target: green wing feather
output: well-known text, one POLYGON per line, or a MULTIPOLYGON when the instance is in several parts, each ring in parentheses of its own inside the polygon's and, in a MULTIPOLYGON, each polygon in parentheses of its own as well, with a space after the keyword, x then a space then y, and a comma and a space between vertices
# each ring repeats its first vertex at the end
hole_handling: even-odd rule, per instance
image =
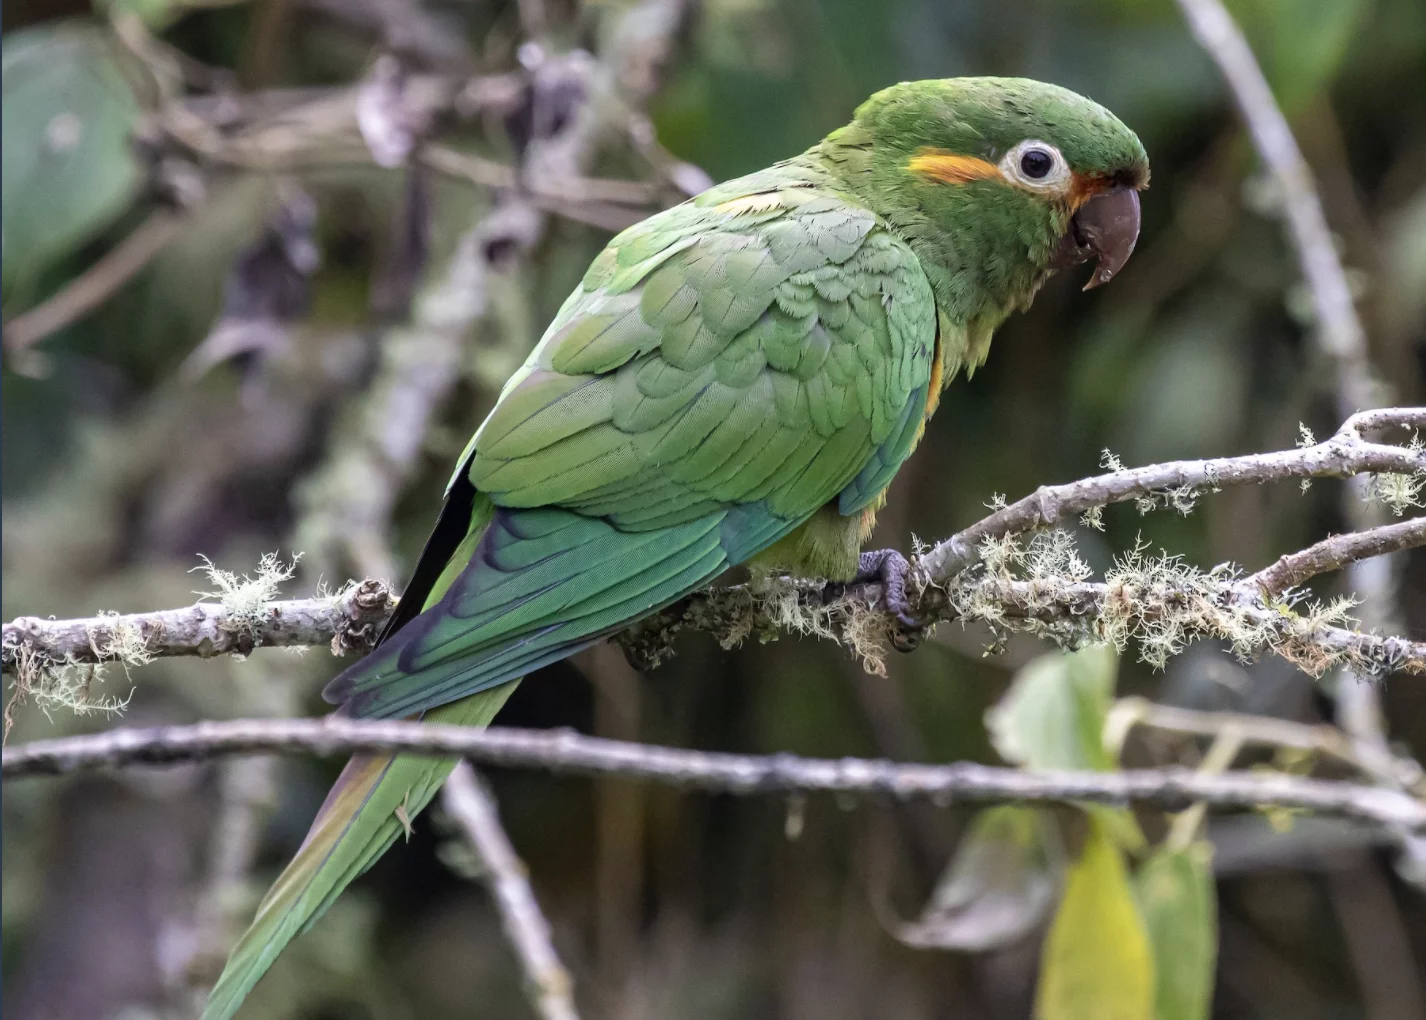
POLYGON ((564 656, 685 595, 794 530, 820 508, 840 498, 842 512, 853 513, 883 489, 918 435, 934 357, 934 311, 928 287, 909 248, 879 228, 872 213, 804 183, 782 179, 782 186, 755 195, 723 189, 663 214, 617 237, 597 260, 473 439, 463 476, 496 506, 494 521, 466 571, 437 606, 328 688, 327 697, 360 717, 400 717, 486 689, 564 656))
MULTIPOLYGON (((422 717, 484 726, 523 674, 569 654, 700 587, 796 530, 825 505, 851 514, 877 497, 918 437, 935 353, 935 312, 930 288, 912 252, 865 209, 824 188, 809 169, 786 165, 717 188, 625 231, 600 254, 472 441, 448 490, 448 504, 399 612, 376 651, 333 681, 325 695, 354 717, 422 717)), ((357 757, 334 788, 299 855, 275 885, 230 960, 203 1020, 226 1020, 279 951, 390 845, 404 825, 430 798, 453 764, 447 760, 357 757)))

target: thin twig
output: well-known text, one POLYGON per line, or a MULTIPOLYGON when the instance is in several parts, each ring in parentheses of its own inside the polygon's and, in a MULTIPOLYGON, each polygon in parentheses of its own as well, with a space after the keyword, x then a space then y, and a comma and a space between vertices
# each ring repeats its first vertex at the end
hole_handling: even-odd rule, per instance
POLYGON ((561 177, 522 177, 514 167, 471 153, 462 152, 435 143, 426 146, 420 154, 422 161, 433 170, 489 188, 511 188, 523 185, 535 195, 574 202, 605 203, 648 209, 654 207, 660 195, 660 188, 649 182, 630 179, 588 177, 576 175, 561 177))
POLYGON ((110 296, 138 273, 178 235, 188 221, 184 214, 168 209, 161 209, 154 212, 122 241, 57 293, 38 306, 9 320, 3 326, 4 348, 11 355, 24 351, 53 333, 82 318, 106 301, 110 296))
POLYGON ((333 716, 324 719, 243 720, 143 729, 121 729, 93 735, 36 741, 4 749, 0 776, 10 779, 137 764, 166 764, 235 754, 296 753, 329 756, 359 752, 404 753, 467 758, 487 765, 536 768, 575 775, 624 777, 737 795, 819 791, 931 800, 935 802, 1020 800, 1041 803, 1073 801, 1152 804, 1172 811, 1202 800, 1217 808, 1293 807, 1413 832, 1426 830, 1426 803, 1396 790, 1278 774, 1238 773, 1207 777, 1178 767, 1114 772, 1027 771, 968 763, 933 765, 846 758, 838 760, 803 758, 786 754, 759 756, 686 750, 586 737, 567 731, 540 731, 349 719, 333 716))
POLYGON ((1276 596, 1318 575, 1338 570, 1350 564, 1374 557, 1426 545, 1426 516, 1362 531, 1333 536, 1300 551, 1284 555, 1271 565, 1245 579, 1246 584, 1256 585, 1265 595, 1276 596))
POLYGON ((1093 508, 1173 491, 1201 493, 1235 485, 1256 484, 1290 478, 1348 477, 1375 472, 1414 474, 1426 472, 1426 453, 1365 441, 1365 434, 1393 426, 1405 428, 1426 428, 1426 407, 1383 409, 1355 414, 1329 440, 1306 447, 1270 453, 1192 461, 1177 461, 1112 472, 1063 485, 1046 486, 986 517, 935 546, 919 562, 932 578, 945 581, 979 560, 978 546, 986 540, 1050 527, 1093 508))
POLYGON ((1338 257, 1308 165, 1243 34, 1219 0, 1178 0, 1192 32, 1223 73, 1259 154, 1281 192, 1282 207, 1313 304, 1321 347, 1335 361, 1339 375, 1339 413, 1344 415, 1375 403, 1375 391, 1366 357, 1365 336, 1355 311, 1348 280, 1338 257))
POLYGON ((572 981, 553 947, 550 927, 535 898, 523 866, 500 823, 495 799, 474 769, 464 761, 457 766, 445 784, 442 803, 447 814, 457 822, 475 850, 485 871, 482 877, 489 888, 499 910, 505 932, 524 969, 531 1002, 543 1020, 579 1020, 572 995, 572 981))
POLYGON ((1140 697, 1122 698, 1116 703, 1108 726, 1121 732, 1135 725, 1168 732, 1212 738, 1231 728, 1244 744, 1309 751, 1333 759, 1358 770, 1381 782, 1421 795, 1426 794, 1426 777, 1419 763, 1409 758, 1392 756, 1385 762, 1359 755, 1355 744, 1341 729, 1329 724, 1307 724, 1280 718, 1231 712, 1201 711, 1150 702, 1140 697))

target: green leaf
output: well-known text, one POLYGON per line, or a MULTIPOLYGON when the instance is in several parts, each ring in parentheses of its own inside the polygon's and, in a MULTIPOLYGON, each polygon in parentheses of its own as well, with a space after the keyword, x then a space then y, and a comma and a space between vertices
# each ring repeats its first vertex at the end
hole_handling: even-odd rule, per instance
POLYGON ((1009 805, 979 812, 918 921, 900 925, 895 936, 905 944, 917 947, 982 952, 1013 943, 1038 926, 1049 912, 1059 887, 1064 853, 1053 819, 1039 809, 1009 805))
POLYGON ((72 23, 52 23, 6 35, 3 42, 3 138, 0 142, 0 243, 3 247, 3 281, 7 298, 14 298, 14 288, 31 287, 41 272, 109 226, 132 202, 140 183, 140 168, 130 145, 130 133, 141 110, 106 33, 94 26, 72 23))
POLYGON ((1096 803, 1078 803, 1077 807, 1093 817, 1103 826, 1104 833, 1121 849, 1137 855, 1147 847, 1148 842, 1132 810, 1128 808, 1096 803))
POLYGON ((1089 835, 1079 858, 1069 871, 1066 891, 1048 935, 1042 957, 1035 1007, 1035 1020, 1154 1020, 1154 961, 1145 924, 1131 888, 1122 852, 1095 817, 1090 815, 1089 835))
POLYGON ((151 30, 158 31, 169 26, 192 8, 200 6, 207 8, 236 5, 247 0, 94 0, 95 11, 108 17, 117 14, 137 15, 151 30))
POLYGON ((1036 658, 1019 671, 1006 695, 987 714, 987 724, 995 748, 1006 760, 1035 769, 1087 769, 1106 772, 1115 766, 1114 758, 1103 746, 1102 731, 1114 689, 1118 656, 1110 645, 1089 646, 1071 654, 1057 653, 1036 658))
POLYGON ((1200 841, 1182 850, 1159 849, 1142 867, 1136 877, 1139 901, 1151 939, 1156 963, 1156 1020, 1205 1020, 1210 1013, 1217 949, 1216 891, 1211 868, 1212 844, 1200 841))

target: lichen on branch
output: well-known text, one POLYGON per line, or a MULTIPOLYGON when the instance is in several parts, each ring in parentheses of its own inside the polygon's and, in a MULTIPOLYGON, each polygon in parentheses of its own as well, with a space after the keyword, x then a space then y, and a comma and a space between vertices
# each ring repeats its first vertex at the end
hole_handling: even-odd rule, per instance
MULTIPOLYGON (((1371 678, 1395 672, 1426 673, 1426 643, 1354 630, 1349 602, 1313 603, 1291 586, 1372 555, 1426 545, 1426 529, 1415 519, 1327 540, 1247 578, 1227 566, 1204 571, 1168 554, 1137 548, 1121 556, 1102 582, 1096 582, 1061 524, 1097 507, 1161 496, 1175 506, 1174 495, 1284 479, 1400 475, 1417 483, 1426 476, 1426 448, 1368 441, 1370 433, 1426 426, 1426 408, 1391 408, 1357 414, 1326 440, 1273 453, 1117 469, 1082 481, 1042 489, 1012 504, 997 499, 992 514, 914 558, 908 594, 914 614, 929 624, 957 621, 987 623, 995 636, 1024 631, 1072 648, 1093 641, 1137 645, 1144 661, 1159 667, 1193 640, 1226 640, 1242 658, 1277 654, 1315 676, 1336 665, 1371 678)), ((396 601, 386 584, 372 579, 348 585, 335 596, 267 602, 286 565, 271 556, 247 583, 223 572, 211 573, 220 601, 152 613, 58 621, 24 617, 4 625, 0 659, 4 672, 32 678, 40 671, 114 662, 136 665, 146 657, 251 653, 257 647, 329 645, 339 655, 368 651, 396 601)), ((769 641, 781 633, 808 634, 844 643, 874 672, 880 669, 888 646, 909 647, 919 638, 892 622, 875 583, 837 589, 821 581, 774 577, 700 592, 629 627, 615 638, 638 667, 649 668, 669 657, 679 630, 705 630, 729 647, 751 637, 769 641)))

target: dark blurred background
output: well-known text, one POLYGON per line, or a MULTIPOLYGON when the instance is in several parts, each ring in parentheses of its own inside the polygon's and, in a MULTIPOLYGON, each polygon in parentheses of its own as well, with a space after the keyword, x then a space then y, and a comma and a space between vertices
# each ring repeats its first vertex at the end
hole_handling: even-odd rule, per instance
MULTIPOLYGON (((1031 75, 1093 96, 1139 132, 1154 164, 1138 253, 1113 285, 1086 295, 1062 277, 1000 331, 988 365, 948 393, 922 447, 897 479, 873 543, 909 548, 975 521, 991 498, 1094 473, 1106 446, 1129 463, 1291 447, 1302 422, 1324 437, 1337 427, 1332 373, 1310 341, 1297 264, 1228 94, 1169 0, 704 0, 699 4, 475 0, 100 0, 12 0, 4 6, 4 312, 7 320, 34 308, 145 229, 163 242, 95 311, 8 355, 3 373, 4 617, 183 606, 204 588, 198 557, 244 572, 269 550, 304 552, 288 594, 374 572, 401 582, 420 549, 459 449, 609 233, 711 177, 722 181, 797 152, 840 124, 871 91, 902 79, 978 74, 1031 75), (380 106, 424 81, 539 78, 544 99, 451 100, 410 132, 488 168, 534 158, 584 98, 563 96, 550 63, 577 46, 595 52, 635 107, 646 99, 657 145, 635 117, 581 156, 584 175, 651 182, 634 202, 603 200, 571 220, 551 198, 537 227, 500 225, 512 205, 502 191, 404 163, 401 119, 380 106), (322 137, 321 101, 378 110, 376 129, 322 137), (232 154, 259 125, 258 158, 232 154), (399 152, 378 167, 383 124, 399 152), (533 16, 542 50, 519 49, 533 16), (306 156, 267 158, 293 139, 306 156)), ((978 956, 910 949, 887 933, 895 918, 918 914, 971 812, 810 799, 799 839, 788 839, 784 802, 499 772, 491 776, 511 838, 528 865, 589 1018, 1020 1018, 1030 1013, 1039 936, 978 956)), ((300 837, 340 764, 289 759, 5 785, 2 961, 6 1017, 179 1017, 300 837)), ((933 641, 869 678, 837 646, 798 639, 728 651, 695 634, 662 669, 639 676, 606 646, 525 681, 499 721, 708 749, 995 762, 983 716, 1037 645, 1012 641, 1002 656, 982 657, 985 636, 946 625, 933 641)), ((1240 0, 1232 4, 1299 138, 1359 295, 1373 362, 1398 404, 1420 404, 1426 330, 1426 5, 1419 0, 1240 0)), ((1345 825, 1302 825, 1283 835, 1231 818, 1216 828, 1222 938, 1215 1017, 1426 1019, 1426 898, 1396 876, 1390 851, 1345 825)), ((283 1019, 527 1017, 518 971, 484 889, 464 878, 449 828, 429 816, 277 963, 245 1015, 283 1019)), ((1251 567, 1345 527, 1339 482, 1224 490, 1187 515, 1111 507, 1102 533, 1081 528, 1081 550, 1101 570, 1140 536, 1205 568, 1229 560, 1251 567)), ((340 662, 317 650, 111 669, 90 697, 131 695, 125 723, 324 712, 318 691, 340 662)), ((1331 716, 1331 702, 1312 681, 1272 662, 1248 668, 1204 647, 1155 674, 1125 657, 1120 692, 1314 721, 1331 716)), ((1426 691, 1405 676, 1382 688, 1391 739, 1426 755, 1426 691)), ((21 709, 12 740, 113 726, 111 717, 21 709)), ((1393 628, 1426 638, 1421 556, 1403 564, 1393 628)))

